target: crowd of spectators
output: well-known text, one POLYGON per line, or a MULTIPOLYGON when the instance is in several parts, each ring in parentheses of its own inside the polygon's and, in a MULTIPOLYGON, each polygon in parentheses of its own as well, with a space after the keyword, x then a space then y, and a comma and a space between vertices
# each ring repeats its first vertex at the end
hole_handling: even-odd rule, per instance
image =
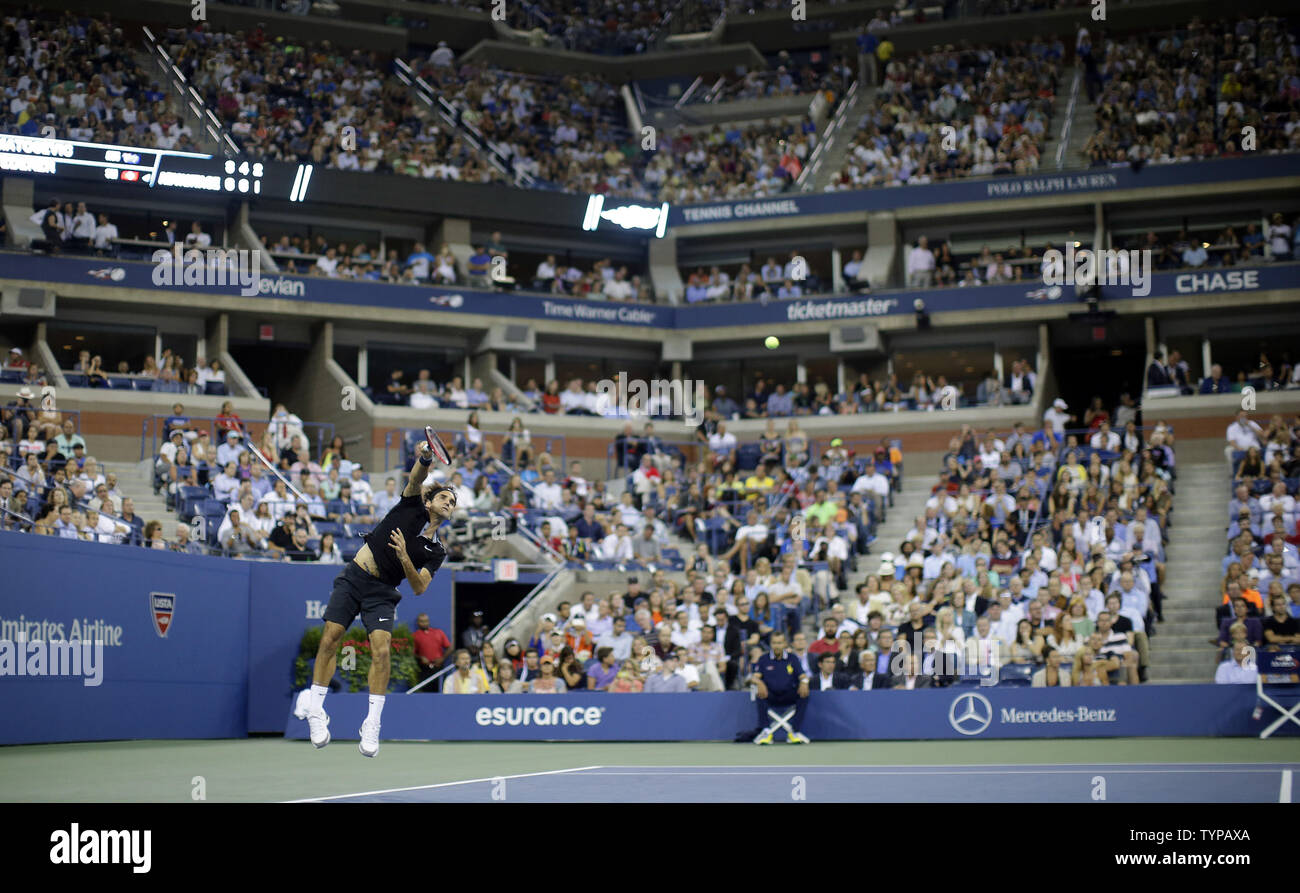
POLYGON ((1300 81, 1296 74, 1296 40, 1288 21, 1265 14, 1257 18, 1224 19, 1206 24, 1196 17, 1184 28, 1170 32, 1145 32, 1106 40, 1098 47, 1086 28, 1079 31, 1075 53, 1084 67, 1090 102, 1095 102, 1097 128, 1082 150, 1091 165, 1170 163, 1249 152, 1300 151, 1300 123, 1295 102, 1300 96, 1300 81), (1253 129, 1253 144, 1242 145, 1246 127, 1253 129))
POLYGON ((689 466, 658 444, 651 425, 639 436, 628 425, 615 444, 634 471, 617 503, 575 471, 562 481, 549 465, 531 489, 539 501, 517 506, 545 510, 545 536, 572 562, 617 561, 620 568, 649 571, 629 578, 627 588, 601 595, 591 590, 542 617, 529 640, 511 639, 501 653, 481 641, 465 643, 443 692, 714 691, 744 687, 757 660, 782 636, 814 690, 928 687, 955 683, 961 667, 1016 668, 1020 679, 1044 686, 1136 684, 1145 679, 1150 639, 1158 616, 1174 462, 1169 428, 1112 430, 1106 410, 1089 410, 1087 428, 1066 430, 1073 418, 1057 403, 1036 432, 1019 425, 1006 437, 965 427, 954 437, 923 513, 893 551, 849 595, 844 584, 853 563, 864 557, 902 472, 901 453, 889 443, 857 459, 837 439, 813 462, 800 431, 763 438, 759 463, 739 472, 736 447, 719 425, 715 445, 689 466), (679 571, 654 565, 673 532, 693 542, 694 551, 679 571))
POLYGON ((867 111, 861 116, 842 170, 827 184, 827 191, 934 182, 955 177, 1021 174, 1037 171, 1054 110, 1063 54, 1061 43, 1036 37, 1029 42, 1013 41, 1004 46, 956 47, 950 44, 934 51, 890 59, 884 66, 884 79, 867 111))
POLYGON ((117 252, 118 227, 110 222, 107 212, 92 213, 85 202, 62 202, 57 198, 51 198, 46 207, 37 210, 29 217, 30 221, 41 228, 42 237, 31 246, 53 254, 66 252, 93 254, 97 256, 115 256, 117 252))
MULTIPOLYGON (((508 6, 506 22, 514 29, 527 32, 532 44, 571 51, 610 55, 638 54, 657 47, 658 38, 669 33, 670 20, 682 5, 680 0, 578 0, 568 3, 524 2, 508 6)), ((701 24, 710 18, 706 15, 697 17, 701 24)), ((712 9, 717 3, 703 4, 712 9)))
POLYGON ((110 388, 116 387, 195 395, 202 394, 222 396, 227 393, 226 374, 219 359, 197 358, 192 368, 183 357, 166 348, 157 360, 151 353, 137 366, 125 359, 119 360, 114 371, 105 367, 102 356, 82 349, 74 365, 62 372, 71 387, 110 388))
POLYGON ((825 52, 811 54, 809 59, 801 63, 794 62, 789 51, 782 50, 768 68, 702 75, 706 87, 692 96, 692 102, 722 102, 779 97, 810 96, 819 92, 825 94, 832 107, 836 98, 844 93, 857 76, 856 68, 847 57, 832 58, 825 52), (716 87, 718 80, 722 80, 722 84, 716 87))
MULTIPOLYGON (((859 591, 858 622, 901 625, 900 634, 934 644, 924 649, 957 655, 980 666, 1027 665, 1034 686, 1133 684, 1145 679, 1150 637, 1161 611, 1165 533, 1169 516, 1174 465, 1171 430, 1161 423, 1151 432, 1138 431, 1129 415, 1117 432, 1098 399, 1084 419, 1087 428, 1065 427, 1077 420, 1059 400, 1045 414, 1041 428, 1031 432, 1019 423, 1007 438, 965 427, 951 442, 932 495, 896 552, 884 554, 879 574, 868 577, 859 591)), ((933 677, 923 684, 942 684, 945 662, 940 660, 928 671, 928 656, 917 675, 933 677)))
POLYGON ((138 67, 130 47, 132 42, 107 11, 94 15, 27 9, 4 17, 0 50, 4 60, 3 84, 4 104, 0 111, 0 132, 40 137, 52 133, 59 138, 111 144, 127 144, 140 147, 197 151, 190 128, 169 110, 166 93, 138 67))
POLYGON ((359 463, 348 459, 342 437, 335 437, 319 457, 314 456, 301 419, 279 403, 258 437, 227 401, 211 427, 185 416, 183 405, 177 403, 162 425, 163 443, 154 458, 154 492, 164 494, 169 508, 179 511, 182 526, 195 523, 198 540, 218 554, 236 558, 343 563, 359 548, 361 527, 369 528, 401 498, 393 478, 377 493, 359 463), (271 471, 251 450, 255 448, 276 471, 271 471))
POLYGON ((338 50, 325 40, 317 44, 302 44, 268 36, 259 25, 248 32, 215 32, 200 26, 188 30, 172 29, 166 34, 176 65, 202 95, 249 157, 303 162, 342 169, 474 182, 501 182, 505 176, 459 138, 458 133, 423 116, 409 95, 408 87, 388 74, 391 61, 371 52, 338 50), (345 139, 342 128, 351 126, 355 144, 345 139))
POLYGON ((1300 490, 1300 419, 1274 415, 1263 425, 1242 409, 1226 430, 1225 454, 1233 468, 1232 495, 1228 502, 1226 538, 1227 550, 1221 564, 1221 599, 1213 616, 1218 635, 1210 640, 1220 651, 1221 662, 1216 678, 1220 682, 1254 682, 1258 675, 1253 650, 1300 646, 1300 529, 1297 525, 1297 494, 1300 490))
POLYGON ((531 291, 596 300, 654 302, 654 291, 648 278, 630 273, 626 265, 615 265, 610 258, 596 259, 586 271, 573 262, 558 261, 555 255, 542 255, 535 268, 524 269, 528 262, 517 255, 514 261, 499 231, 487 240, 475 245, 463 263, 445 242, 434 255, 423 242, 415 242, 406 253, 390 247, 386 253, 363 242, 331 244, 322 234, 312 238, 300 235, 262 236, 262 248, 288 273, 404 284, 460 285, 478 288, 508 287, 518 291, 531 291))
POLYGON ((1190 233, 1186 228, 1163 232, 1150 231, 1127 239, 1121 247, 1131 250, 1150 250, 1154 269, 1162 270, 1207 268, 1256 265, 1266 261, 1287 262, 1293 260, 1300 245, 1300 235, 1295 232, 1295 218, 1289 218, 1281 212, 1274 212, 1263 224, 1250 222, 1240 229, 1231 225, 1190 233))
POLYGON ((93 542, 163 549, 176 547, 163 539, 162 521, 146 521, 135 513, 134 500, 120 488, 117 474, 103 466, 89 451, 87 441, 78 431, 74 416, 60 412, 26 385, 16 390, 11 401, 0 410, 0 529, 93 542))
POLYGON ((816 129, 811 119, 720 124, 696 134, 682 129, 672 134, 660 134, 652 151, 642 148, 640 134, 628 134, 621 98, 614 86, 598 78, 568 76, 548 78, 465 63, 440 65, 431 60, 420 73, 459 109, 461 120, 477 128, 515 167, 540 182, 571 192, 616 194, 645 201, 681 203, 775 194, 787 188, 799 174, 817 139, 816 129))

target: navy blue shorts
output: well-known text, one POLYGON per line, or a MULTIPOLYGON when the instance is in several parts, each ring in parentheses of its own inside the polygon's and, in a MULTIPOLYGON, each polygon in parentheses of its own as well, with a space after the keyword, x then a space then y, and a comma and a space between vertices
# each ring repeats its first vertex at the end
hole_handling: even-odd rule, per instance
POLYGON ((392 633, 398 603, 402 597, 398 591, 361 568, 353 562, 349 562, 335 580, 330 600, 324 613, 324 620, 337 623, 347 629, 359 614, 368 633, 378 629, 392 633))

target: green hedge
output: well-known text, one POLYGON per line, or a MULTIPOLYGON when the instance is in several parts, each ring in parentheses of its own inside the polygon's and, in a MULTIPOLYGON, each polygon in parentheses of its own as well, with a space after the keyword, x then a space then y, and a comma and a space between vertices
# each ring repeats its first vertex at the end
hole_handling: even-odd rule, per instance
MULTIPOLYGON (((390 674, 389 691, 404 690, 419 682, 419 669, 414 654, 412 633, 407 625, 401 624, 394 629, 390 646, 390 674)), ((372 660, 370 644, 365 630, 357 625, 346 632, 340 644, 340 649, 350 646, 355 650, 355 666, 348 668, 343 667, 344 653, 340 652, 337 672, 349 692, 368 690, 368 676, 372 660)), ((315 625, 304 632, 294 667, 295 687, 301 689, 311 684, 313 665, 323 633, 323 625, 315 625)))

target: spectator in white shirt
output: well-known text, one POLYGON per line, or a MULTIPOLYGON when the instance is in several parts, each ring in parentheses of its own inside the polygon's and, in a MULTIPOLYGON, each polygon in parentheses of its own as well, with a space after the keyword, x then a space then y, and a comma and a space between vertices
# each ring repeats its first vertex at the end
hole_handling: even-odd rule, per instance
POLYGON ((70 241, 73 247, 82 248, 88 247, 94 237, 96 225, 94 216, 88 211, 84 202, 79 202, 77 206, 77 212, 72 221, 72 235, 70 241))
POLYGON ((97 251, 111 251, 114 247, 113 243, 119 236, 118 228, 114 224, 110 223, 106 214, 100 212, 97 225, 94 230, 93 245, 97 251))
POLYGON ((350 481, 352 490, 353 500, 362 505, 373 506, 375 499, 373 490, 369 482, 364 479, 362 466, 354 464, 351 469, 350 481))
POLYGON ((600 547, 602 559, 608 561, 630 561, 634 558, 633 545, 626 525, 619 524, 614 532, 607 535, 601 543, 600 547))
POLYGON ((708 442, 710 451, 714 453, 720 458, 724 458, 729 455, 736 449, 737 441, 735 435, 727 432, 725 422, 720 422, 715 432, 709 436, 708 442))
POLYGON ((587 414, 586 398, 582 388, 582 380, 576 378, 571 380, 568 387, 560 394, 561 410, 567 414, 587 414))
POLYGON ((1019 617, 1015 611, 1005 610, 1000 596, 1000 600, 989 605, 987 615, 992 633, 1003 643, 1009 643, 1014 641, 1019 617))
POLYGON ((555 255, 548 255, 543 261, 538 264, 534 278, 533 286, 535 290, 549 290, 556 277, 555 255))
POLYGON ((1094 449, 1112 452, 1119 452, 1121 443, 1119 435, 1111 430, 1109 423, 1103 421, 1090 439, 1090 446, 1094 449))
POLYGON ((927 288, 931 286, 935 267, 935 259, 933 253, 928 247, 928 238, 921 235, 916 246, 909 252, 907 265, 908 281, 908 286, 915 288, 927 288))
POLYGON ((455 58, 454 52, 450 49, 445 41, 439 41, 437 47, 431 54, 429 58, 430 63, 437 67, 446 68, 451 66, 455 58))
POLYGON ((783 268, 775 262, 774 258, 769 257, 767 262, 761 269, 761 278, 764 283, 779 283, 784 279, 783 268))
POLYGON ((1262 449, 1261 442, 1264 433, 1259 424, 1249 419, 1248 414, 1245 410, 1239 410, 1235 421, 1228 426, 1226 434, 1227 444, 1225 448, 1225 455, 1230 463, 1234 452, 1247 450, 1252 446, 1262 449))
POLYGON ((207 249, 211 244, 211 236, 203 231, 200 222, 194 221, 192 224, 191 231, 185 238, 185 243, 184 247, 187 249, 207 249))
POLYGON ((1067 412, 1068 406, 1063 399, 1057 398, 1043 416, 1044 424, 1051 427, 1058 441, 1062 439, 1065 426, 1074 417, 1067 412))
POLYGON ((238 431, 227 431, 226 442, 217 448, 217 461, 219 465, 224 467, 229 462, 238 462, 239 454, 244 451, 241 436, 238 431))
POLYGON ((1238 643, 1233 646, 1231 659, 1227 660, 1220 664, 1216 671, 1215 680, 1216 684, 1255 684, 1259 675, 1255 660, 1255 653, 1253 648, 1245 643, 1238 643))
POLYGON ((332 247, 327 250, 325 254, 317 258, 315 265, 319 270, 327 276, 332 278, 337 276, 337 270, 339 262, 336 249, 332 247))
POLYGON ((672 643, 680 648, 688 648, 698 643, 701 639, 698 622, 694 626, 690 621, 690 614, 685 610, 679 610, 675 617, 670 638, 672 643))
POLYGON ((554 470, 548 468, 544 473, 544 480, 534 485, 533 498, 534 507, 549 510, 559 510, 562 500, 562 488, 556 483, 554 470))
POLYGON ((94 541, 102 543, 119 544, 126 535, 130 533, 130 528, 109 518, 93 508, 87 508, 86 513, 86 527, 91 531, 94 541))

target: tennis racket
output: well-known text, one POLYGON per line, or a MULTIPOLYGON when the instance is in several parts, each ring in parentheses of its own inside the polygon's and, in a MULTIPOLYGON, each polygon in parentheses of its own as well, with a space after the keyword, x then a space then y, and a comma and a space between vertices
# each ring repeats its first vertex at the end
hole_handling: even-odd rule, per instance
POLYGON ((451 460, 450 455, 448 451, 437 434, 431 426, 425 426, 426 440, 434 454, 444 465, 451 465, 451 460))

